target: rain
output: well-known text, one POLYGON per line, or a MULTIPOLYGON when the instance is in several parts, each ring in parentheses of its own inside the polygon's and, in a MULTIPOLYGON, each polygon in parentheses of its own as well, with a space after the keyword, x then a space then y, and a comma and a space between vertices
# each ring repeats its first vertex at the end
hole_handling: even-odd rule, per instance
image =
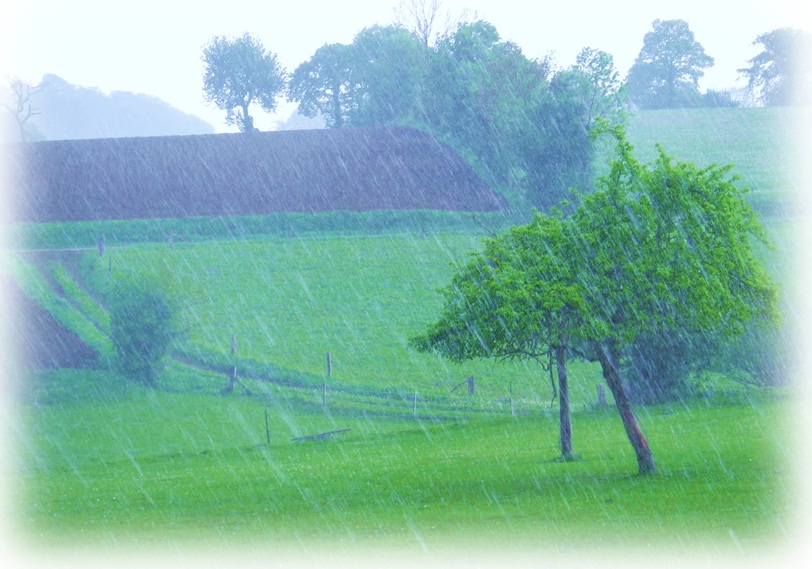
POLYGON ((38 80, 8 75, 0 94, 3 207, 0 274, 7 473, 3 530, 25 563, 61 566, 77 554, 97 562, 142 563, 146 556, 189 555, 207 567, 233 561, 322 566, 387 562, 489 565, 720 564, 783 559, 805 548, 805 376, 806 270, 799 261, 807 224, 805 156, 812 89, 806 64, 781 65, 812 48, 812 32, 783 23, 756 29, 739 47, 736 85, 701 80, 728 61, 702 20, 680 19, 666 9, 634 27, 633 54, 603 52, 588 33, 569 57, 538 48, 495 12, 449 0, 402 0, 368 22, 358 15, 343 40, 327 34, 293 62, 285 44, 243 22, 238 30, 211 30, 195 47, 193 94, 208 105, 204 120, 150 95, 80 86, 50 72, 38 80))

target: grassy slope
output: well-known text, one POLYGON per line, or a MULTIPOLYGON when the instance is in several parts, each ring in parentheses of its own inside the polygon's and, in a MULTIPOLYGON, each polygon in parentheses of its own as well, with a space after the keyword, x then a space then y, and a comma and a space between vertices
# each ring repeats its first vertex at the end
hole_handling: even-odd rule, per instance
POLYGON ((733 172, 741 178, 742 185, 750 188, 752 202, 757 209, 765 213, 791 211, 797 193, 804 185, 798 166, 804 158, 799 153, 799 148, 792 144, 791 129, 800 122, 808 123, 809 110, 801 108, 710 108, 704 109, 670 110, 640 112, 631 118, 628 130, 629 138, 636 147, 636 156, 647 163, 656 157, 655 144, 660 143, 666 152, 679 160, 693 162, 703 166, 713 164, 734 166, 733 172))
MULTIPOLYGON (((105 373, 60 373, 41 377, 43 401, 67 403, 25 407, 20 486, 23 498, 20 514, 33 532, 83 534, 92 541, 169 540, 183 536, 225 541, 335 539, 408 543, 484 537, 534 542, 559 538, 602 544, 654 539, 680 544, 730 544, 731 535, 762 542, 773 540, 785 508, 786 465, 769 429, 784 415, 783 402, 742 404, 727 407, 652 409, 640 417, 664 475, 653 479, 630 477, 635 462, 613 413, 583 412, 574 417, 575 449, 586 460, 566 465, 548 461, 556 456, 557 433, 553 417, 462 416, 443 424, 393 416, 367 420, 362 414, 320 410, 280 391, 270 403, 272 442, 265 448, 263 414, 267 401, 186 393, 124 394, 105 373), (315 444, 291 444, 290 437, 349 426, 353 431, 315 444)), ((504 397, 506 378, 516 377, 515 392, 547 403, 550 391, 535 368, 478 364, 461 368, 415 354, 404 346, 404 339, 431 319, 440 303, 434 287, 447 283, 452 261, 478 245, 476 235, 452 235, 287 239, 130 247, 113 251, 114 271, 128 266, 151 272, 167 265, 192 296, 201 323, 189 340, 209 353, 227 354, 232 330, 237 330, 240 357, 287 364, 317 377, 323 375, 325 350, 333 352, 334 381, 372 387, 388 383, 439 393, 473 372, 480 397, 504 397)), ((766 109, 722 111, 727 120, 671 136, 685 124, 701 125, 703 110, 687 112, 684 123, 665 114, 645 113, 633 121, 629 134, 645 159, 647 141, 661 140, 670 154, 699 162, 735 162, 745 182, 766 196, 787 184, 775 144, 753 130, 760 120, 771 121, 766 109), (734 145, 724 132, 746 123, 744 131, 760 140, 734 145), (780 161, 747 159, 759 145, 755 156, 772 156, 780 161)), ((166 384, 187 390, 215 384, 222 378, 172 367, 166 384)), ((575 369, 576 403, 594 401, 594 369, 575 369)), ((783 221, 774 230, 786 238, 783 221)))
MULTIPOLYGON (((176 288, 187 292, 190 308, 186 316, 193 324, 184 350, 191 353, 215 354, 214 359, 227 359, 232 332, 236 334, 239 358, 274 364, 312 375, 317 382, 326 375, 326 352, 331 352, 333 374, 329 385, 360 385, 372 390, 393 387, 416 389, 423 395, 447 394, 453 386, 473 374, 479 395, 492 399, 507 397, 511 380, 515 397, 547 402, 552 395, 545 372, 535 363, 496 364, 486 361, 455 365, 430 355, 418 354, 406 344, 409 337, 422 331, 437 314, 443 300, 435 290, 449 281, 455 260, 464 260, 467 252, 478 247, 478 236, 443 234, 426 237, 403 234, 384 237, 319 238, 188 245, 170 249, 164 245, 139 246, 115 251, 114 268, 137 267, 140 273, 171 274, 176 288)), ((573 365, 574 402, 580 405, 594 402, 596 376, 594 369, 578 364, 573 365)))

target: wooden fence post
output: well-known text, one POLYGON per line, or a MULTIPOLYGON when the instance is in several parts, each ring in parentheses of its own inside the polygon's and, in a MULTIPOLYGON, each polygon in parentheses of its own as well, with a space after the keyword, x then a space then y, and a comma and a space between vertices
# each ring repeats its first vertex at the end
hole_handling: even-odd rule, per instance
POLYGON ((269 424, 268 411, 269 410, 265 409, 265 421, 266 437, 266 441, 269 446, 270 444, 270 437, 269 424))
POLYGON ((326 355, 327 369, 327 376, 330 377, 332 376, 332 368, 331 353, 327 351, 326 355))
POLYGON ((327 386, 326 382, 324 382, 322 388, 322 405, 326 407, 327 401, 327 386))
POLYGON ((231 352, 232 366, 228 384, 224 391, 226 393, 232 393, 237 379, 237 367, 235 358, 236 352, 236 335, 232 332, 231 341, 231 352))
POLYGON ((417 409, 417 390, 414 390, 413 399, 413 415, 416 415, 417 409))

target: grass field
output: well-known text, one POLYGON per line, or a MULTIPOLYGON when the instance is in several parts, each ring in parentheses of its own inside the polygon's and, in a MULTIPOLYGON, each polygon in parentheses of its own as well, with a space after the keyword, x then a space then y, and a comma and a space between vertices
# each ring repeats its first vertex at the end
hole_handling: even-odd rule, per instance
POLYGON ((661 472, 657 477, 634 477, 635 460, 613 410, 575 413, 574 442, 581 461, 557 463, 557 425, 553 416, 450 417, 441 421, 391 417, 333 416, 326 410, 305 412, 251 398, 214 398, 208 395, 135 391, 124 397, 114 389, 110 394, 97 391, 85 401, 29 408, 25 412, 25 445, 21 452, 22 522, 29 533, 60 542, 89 545, 150 544, 199 539, 207 543, 390 545, 435 546, 452 543, 505 544, 548 546, 589 542, 630 547, 644 543, 690 548, 734 548, 733 539, 750 552, 772 545, 788 523, 790 482, 784 443, 783 402, 768 396, 729 404, 658 406, 641 411, 641 420, 655 449, 661 472), (292 442, 294 437, 339 429, 351 429, 325 440, 292 442), (270 445, 266 441, 264 411, 269 411, 270 445))
MULTIPOLYGON (((651 543, 705 551, 761 548, 779 542, 792 521, 790 447, 792 392, 758 393, 717 377, 715 398, 693 398, 674 404, 638 410, 661 472, 655 477, 635 477, 635 459, 613 407, 595 408, 598 368, 574 361, 571 370, 575 463, 558 463, 556 408, 547 373, 536 363, 471 362, 460 366, 411 350, 405 342, 435 318, 442 300, 435 290, 449 281, 455 263, 480 246, 482 220, 427 215, 346 217, 350 230, 341 231, 341 216, 277 218, 263 235, 264 220, 172 220, 160 223, 56 225, 19 230, 32 246, 94 246, 99 231, 117 231, 101 261, 95 250, 59 254, 34 264, 29 256, 7 253, 2 261, 29 294, 105 356, 111 354, 102 299, 109 276, 132 272, 164 278, 186 301, 187 338, 177 346, 178 359, 169 362, 156 392, 129 386, 104 369, 44 371, 26 379, 15 421, 17 514, 24 533, 33 541, 113 546, 128 543, 318 544, 438 546, 445 543, 646 547, 651 543), (233 333, 237 340, 237 366, 252 395, 221 395, 233 333), (165 229, 185 228, 191 238, 168 245, 165 229), (476 395, 450 390, 470 375, 476 378, 476 395), (296 441, 292 438, 343 430, 324 440, 296 441), (332 376, 326 376, 326 352, 331 354, 332 376), (328 386, 327 405, 322 405, 322 384, 328 386)), ((782 282, 791 274, 797 221, 783 216, 795 181, 778 136, 791 114, 769 109, 699 109, 685 112, 640 113, 628 130, 643 159, 653 159, 653 143, 660 140, 670 155, 704 164, 733 162, 764 217, 777 248, 763 254, 782 282)), ((491 228, 507 221, 493 217, 484 224, 491 228)))
POLYGON ((722 165, 732 164, 734 174, 740 177, 740 183, 751 190, 750 201, 758 211, 768 215, 778 213, 797 213, 798 193, 808 186, 800 168, 806 159, 802 153, 802 147, 796 145, 793 133, 799 124, 809 124, 810 110, 805 108, 706 108, 702 109, 670 110, 640 112, 631 119, 628 130, 629 139, 635 146, 636 156, 645 162, 656 158, 656 143, 662 145, 666 153, 682 161, 692 162, 702 166, 713 164, 722 165))

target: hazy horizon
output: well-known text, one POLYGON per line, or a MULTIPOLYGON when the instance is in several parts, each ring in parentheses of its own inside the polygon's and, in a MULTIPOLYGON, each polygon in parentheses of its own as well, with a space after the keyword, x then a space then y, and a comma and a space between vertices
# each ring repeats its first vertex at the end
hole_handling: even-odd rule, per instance
MULTIPOLYGON (((3 79, 16 77, 36 85, 45 74, 55 74, 73 85, 96 88, 103 92, 126 91, 155 96, 181 111, 210 123, 217 132, 234 132, 237 128, 225 126, 225 113, 203 102, 201 56, 203 47, 214 35, 237 36, 248 31, 270 49, 290 72, 326 43, 349 43, 365 26, 393 24, 399 0, 330 2, 326 0, 301 0, 297 2, 256 2, 237 0, 226 8, 216 2, 114 0, 110 2, 31 0, 25 3, 7 4, 0 46, 3 79)), ((622 77, 626 75, 655 19, 684 19, 715 63, 700 81, 700 89, 727 89, 745 86, 738 72, 759 49, 751 44, 759 34, 781 27, 811 28, 798 0, 748 2, 713 1, 653 2, 622 0, 610 4, 593 0, 573 3, 538 2, 531 6, 516 0, 443 0, 443 10, 457 18, 465 9, 469 19, 475 16, 495 25, 503 40, 514 41, 530 59, 551 54, 557 67, 568 67, 583 46, 610 52, 622 77)), ((255 122, 260 129, 268 130, 291 115, 296 105, 282 100, 274 116, 255 108, 255 122)))

